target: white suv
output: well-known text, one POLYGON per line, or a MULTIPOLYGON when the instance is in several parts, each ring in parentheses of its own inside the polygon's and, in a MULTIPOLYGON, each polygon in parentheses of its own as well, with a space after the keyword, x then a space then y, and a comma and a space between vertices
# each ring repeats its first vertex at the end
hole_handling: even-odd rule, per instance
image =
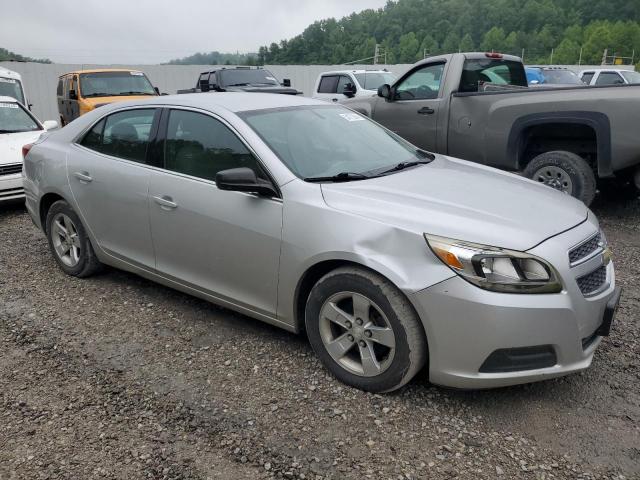
POLYGON ((634 71, 621 69, 595 69, 593 70, 583 70, 579 75, 582 81, 588 85, 599 85, 636 84, 640 83, 640 73, 634 71))
POLYGON ((390 72, 386 70, 346 70, 342 71, 337 71, 325 72, 320 75, 316 82, 312 98, 327 101, 338 102, 345 99, 360 96, 368 96, 377 94, 378 88, 385 84, 392 84, 396 77, 390 72))

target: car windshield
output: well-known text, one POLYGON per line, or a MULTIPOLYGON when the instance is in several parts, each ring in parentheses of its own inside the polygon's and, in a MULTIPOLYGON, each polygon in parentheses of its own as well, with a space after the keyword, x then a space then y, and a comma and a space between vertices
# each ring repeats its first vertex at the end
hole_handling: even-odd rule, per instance
POLYGON ((343 107, 328 105, 330 106, 306 106, 278 109, 251 111, 240 114, 249 125, 265 142, 289 169, 300 178, 329 177, 344 173, 367 176, 377 174, 403 162, 424 161, 424 154, 412 145, 363 116, 343 107))
POLYGON ((104 72, 86 73, 80 75, 80 93, 82 97, 124 96, 133 95, 157 95, 148 78, 142 72, 132 71, 118 71, 116 72, 104 72))
POLYGON ((623 71, 621 73, 628 83, 633 84, 640 84, 640 73, 633 71, 623 71))
POLYGON ((545 83, 554 84, 568 84, 583 85, 582 81, 573 71, 567 70, 544 70, 543 72, 545 83))
POLYGON ((25 104, 25 99, 23 95, 22 87, 20 81, 16 79, 0 77, 0 96, 8 96, 14 98, 20 102, 20 103, 25 104))
POLYGON ((261 69, 231 69, 227 70, 222 70, 217 74, 220 75, 222 86, 247 85, 267 85, 278 86, 279 84, 277 80, 269 71, 261 69))
POLYGON ((0 134, 34 131, 41 130, 41 128, 31 115, 20 105, 14 102, 0 102, 0 134))
POLYGON ((395 77, 392 73, 384 72, 367 72, 361 73, 354 74, 358 82, 363 89, 372 90, 377 91, 379 87, 385 84, 391 84, 395 81, 395 77))

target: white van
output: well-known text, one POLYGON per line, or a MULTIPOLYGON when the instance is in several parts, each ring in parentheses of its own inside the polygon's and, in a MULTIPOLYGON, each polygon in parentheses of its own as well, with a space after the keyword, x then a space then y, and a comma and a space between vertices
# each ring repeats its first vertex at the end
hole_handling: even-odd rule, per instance
POLYGON ((386 70, 346 70, 342 71, 325 72, 320 75, 316 82, 312 98, 326 101, 337 102, 349 98, 363 96, 371 96, 376 94, 379 87, 385 84, 392 84, 396 77, 390 72, 386 70))
POLYGON ((11 97, 16 99, 22 104, 30 109, 31 105, 27 103, 25 92, 20 74, 2 67, 0 67, 0 96, 11 97))

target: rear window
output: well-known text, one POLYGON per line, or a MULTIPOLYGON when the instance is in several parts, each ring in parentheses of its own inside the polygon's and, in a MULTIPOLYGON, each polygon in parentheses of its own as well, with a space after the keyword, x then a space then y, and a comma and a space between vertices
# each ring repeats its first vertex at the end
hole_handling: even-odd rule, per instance
POLYGON ((583 74, 581 78, 584 83, 586 84, 590 84, 594 76, 594 72, 587 72, 583 74))
POLYGON ((20 103, 25 104, 25 99, 23 95, 22 87, 20 81, 16 79, 0 77, 0 96, 8 96, 14 98, 20 102, 20 103))
POLYGON ((465 61, 459 90, 461 92, 476 92, 480 91, 480 86, 487 84, 522 87, 527 87, 528 85, 524 67, 520 62, 500 59, 490 59, 469 59, 465 61))

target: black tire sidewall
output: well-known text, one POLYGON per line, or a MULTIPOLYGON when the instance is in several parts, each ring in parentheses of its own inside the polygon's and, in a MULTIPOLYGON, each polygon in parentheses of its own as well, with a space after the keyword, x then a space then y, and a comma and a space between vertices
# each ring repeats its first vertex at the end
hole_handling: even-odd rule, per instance
POLYGON ((588 163, 581 157, 571 152, 561 151, 550 151, 537 156, 528 164, 524 171, 525 176, 535 181, 534 175, 537 171, 546 166, 552 166, 564 170, 571 179, 573 187, 572 196, 582 201, 589 206, 595 197, 596 191, 596 181, 594 173, 588 163))
POLYGON ((46 221, 46 229, 49 246, 56 262, 65 273, 72 276, 82 276, 89 264, 90 249, 92 248, 90 242, 80 218, 67 202, 61 200, 54 203, 48 211, 46 221), (67 215, 71 219, 75 226, 82 246, 80 254, 80 259, 77 265, 70 267, 62 262, 57 253, 53 244, 52 233, 52 227, 53 219, 60 213, 67 215))
POLYGON ((305 323, 308 337, 312 347, 321 361, 331 372, 336 378, 342 382, 370 392, 383 392, 395 389, 403 380, 410 366, 410 353, 406 330, 399 319, 397 313, 382 290, 367 278, 356 274, 346 273, 338 275, 326 277, 319 281, 312 290, 308 299, 305 311, 305 323), (345 291, 357 293, 364 295, 373 301, 382 309, 390 323, 394 333, 396 345, 394 357, 388 369, 376 377, 362 377, 349 372, 334 360, 327 351, 322 341, 319 330, 320 311, 324 302, 334 294, 345 291))

